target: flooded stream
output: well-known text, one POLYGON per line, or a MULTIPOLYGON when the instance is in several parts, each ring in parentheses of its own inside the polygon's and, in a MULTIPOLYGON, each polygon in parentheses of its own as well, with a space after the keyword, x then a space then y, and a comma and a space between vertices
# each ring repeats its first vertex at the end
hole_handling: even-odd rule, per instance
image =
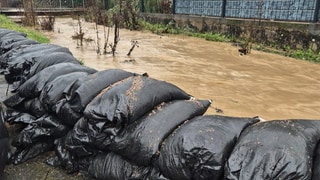
MULTIPOLYGON (((116 56, 113 58, 111 54, 97 56, 95 42, 86 43, 80 48, 72 37, 77 30, 77 22, 69 18, 57 18, 55 24, 55 32, 45 32, 50 38, 52 44, 57 44, 69 48, 75 57, 83 61, 85 65, 101 70, 116 68, 138 73, 148 73, 150 77, 172 83, 199 99, 212 99, 213 103, 206 114, 217 114, 242 117, 247 116, 259 116, 267 120, 276 119, 320 119, 320 64, 316 64, 253 50, 249 56, 239 56, 238 48, 227 43, 210 42, 202 39, 194 38, 183 35, 158 35, 148 32, 124 30, 120 30, 120 41, 118 45, 116 56), (137 40, 140 45, 133 50, 130 57, 126 55, 131 47, 131 40, 137 40), (220 108, 224 113, 216 111, 220 108)), ((97 39, 94 24, 84 23, 85 38, 97 39)), ((103 40, 103 30, 101 26, 99 37, 103 40)), ((113 40, 113 31, 111 31, 109 41, 113 40)))

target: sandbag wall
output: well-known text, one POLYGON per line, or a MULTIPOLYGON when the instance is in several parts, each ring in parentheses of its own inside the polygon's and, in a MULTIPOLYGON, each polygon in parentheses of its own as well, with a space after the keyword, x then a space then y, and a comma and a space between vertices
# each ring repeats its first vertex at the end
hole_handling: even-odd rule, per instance
MULTIPOLYGON (((99 179, 206 179, 316 179, 320 173, 320 148, 316 148, 320 137, 320 120, 280 120, 260 122, 258 118, 243 118, 212 115, 203 115, 211 104, 211 100, 199 100, 173 84, 151 78, 146 74, 138 74, 118 69, 100 71, 81 65, 67 48, 50 44, 41 44, 27 39, 25 34, 5 29, 0 29, 0 68, 13 94, 5 99, 1 105, 0 120, 12 125, 17 125, 21 128, 13 138, 11 144, 14 148, 10 161, 15 164, 22 163, 42 153, 54 150, 56 155, 46 160, 49 165, 63 168, 69 173, 81 171, 89 177, 99 179)), ((0 135, 1 154, 3 148, 0 135)), ((4 157, 0 156, 2 163, 4 157)), ((1 130, 0 134, 6 130, 1 130)))

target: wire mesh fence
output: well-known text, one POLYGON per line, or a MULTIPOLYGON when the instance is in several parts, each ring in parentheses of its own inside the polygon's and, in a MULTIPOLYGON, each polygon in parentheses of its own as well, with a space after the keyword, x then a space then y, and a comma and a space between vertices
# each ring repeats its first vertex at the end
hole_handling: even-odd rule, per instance
POLYGON ((85 7, 85 0, 33 0, 35 7, 42 8, 81 8, 85 7))
POLYGON ((277 20, 300 21, 318 21, 320 16, 319 9, 319 0, 175 0, 175 12, 178 14, 189 14, 194 15, 213 16, 220 17, 218 16, 237 18, 257 18, 264 19, 277 20))

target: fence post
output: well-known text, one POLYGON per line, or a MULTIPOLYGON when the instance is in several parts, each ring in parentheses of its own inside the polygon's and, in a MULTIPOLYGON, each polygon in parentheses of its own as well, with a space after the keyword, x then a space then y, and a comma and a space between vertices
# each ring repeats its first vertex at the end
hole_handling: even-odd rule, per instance
POLYGON ((172 0, 172 14, 175 14, 176 0, 172 0))
POLYGON ((226 0, 222 0, 222 6, 221 13, 221 17, 225 18, 223 17, 225 17, 226 9, 226 0))
POLYGON ((145 13, 143 12, 145 12, 144 0, 139 1, 141 2, 141 12, 145 13))
POLYGON ((315 10, 313 20, 313 22, 318 22, 319 20, 319 16, 320 4, 320 0, 316 0, 315 10))

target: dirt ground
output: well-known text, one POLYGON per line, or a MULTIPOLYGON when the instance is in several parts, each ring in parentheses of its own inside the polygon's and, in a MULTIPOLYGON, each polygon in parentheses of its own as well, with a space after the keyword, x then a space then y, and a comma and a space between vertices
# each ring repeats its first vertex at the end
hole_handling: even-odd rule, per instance
MULTIPOLYGON (((84 23, 85 38, 90 38, 94 41, 88 41, 81 47, 71 37, 77 30, 77 22, 69 18, 57 18, 55 25, 55 32, 45 32, 50 38, 52 44, 57 44, 69 48, 75 57, 84 62, 84 65, 100 70, 118 68, 141 74, 147 72, 150 77, 172 83, 199 99, 212 99, 213 103, 206 114, 217 114, 230 116, 247 117, 259 116, 267 120, 278 119, 320 119, 320 90, 320 65, 304 61, 256 51, 252 51, 251 55, 241 56, 238 52, 238 48, 228 43, 219 43, 206 41, 202 39, 193 38, 182 35, 158 35, 147 32, 143 32, 124 30, 120 30, 120 40, 115 58, 110 54, 97 55, 96 35, 94 25, 90 23, 84 23), (140 47, 135 48, 130 57, 126 55, 131 47, 131 40, 137 40, 140 47)), ((67 175, 63 170, 48 166, 43 162, 54 153, 50 152, 17 166, 8 165, 5 171, 5 180, 17 179, 22 180, 65 179, 84 179, 80 174, 67 175)), ((1 100, 5 99, 7 86, 1 76, 0 81, 1 100)), ((102 47, 103 35, 103 30, 100 26, 100 38, 102 47)), ((112 34, 109 39, 109 44, 113 38, 112 34)))

